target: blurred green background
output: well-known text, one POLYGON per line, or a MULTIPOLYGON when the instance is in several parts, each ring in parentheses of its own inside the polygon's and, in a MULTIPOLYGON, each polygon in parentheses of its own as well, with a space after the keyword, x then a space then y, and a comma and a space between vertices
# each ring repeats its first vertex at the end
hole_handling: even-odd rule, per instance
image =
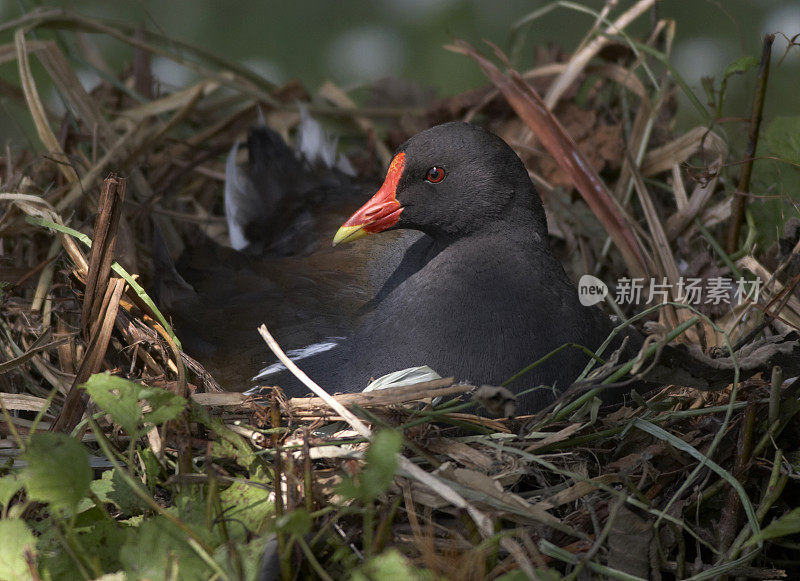
MULTIPOLYGON (((142 25, 195 44, 246 65, 276 83, 297 78, 311 91, 328 79, 348 89, 385 76, 402 76, 434 88, 440 97, 481 85, 486 81, 471 60, 441 48, 455 37, 479 44, 485 38, 508 50, 510 27, 522 17, 549 4, 551 0, 347 0, 311 0, 299 2, 240 0, 88 0, 64 1, 49 3, 88 15, 142 25)), ((796 0, 662 0, 657 3, 658 17, 677 20, 677 32, 673 63, 705 103, 700 78, 707 74, 720 78, 727 64, 745 55, 759 56, 763 32, 800 33, 800 2, 796 0)), ((532 64, 535 46, 553 42, 570 53, 592 24, 592 17, 562 7, 548 13, 530 26, 520 65, 532 64)), ((800 68, 800 50, 795 49, 778 65, 787 43, 781 36, 776 42, 766 111, 767 117, 794 113, 800 68)), ((748 116, 754 75, 731 79, 727 115, 748 116)), ((6 140, 25 139, 27 121, 19 118, 21 111, 4 96, 0 100, 0 127, 6 140)), ((97 43, 107 61, 118 70, 130 63, 133 53, 128 46, 96 34, 97 43)), ((164 86, 182 86, 191 80, 190 72, 163 58, 154 60, 154 70, 164 86)), ((7 22, 43 4, 26 0, 0 0, 0 21, 7 22)), ((15 62, 0 67, 0 78, 18 84, 15 62)), ((97 76, 89 66, 78 67, 87 86, 95 84, 97 76)), ((649 28, 649 16, 644 16, 629 30, 643 34, 649 28)), ((689 108, 684 107, 678 121, 683 124, 697 122, 689 108)), ((605 3, 601 0, 582 0, 583 4, 599 10, 605 3)), ((619 0, 614 14, 634 4, 634 0, 619 0)), ((58 110, 58 98, 52 93, 47 104, 58 110)), ((11 33, 4 33, 1 42, 12 42, 11 33)))

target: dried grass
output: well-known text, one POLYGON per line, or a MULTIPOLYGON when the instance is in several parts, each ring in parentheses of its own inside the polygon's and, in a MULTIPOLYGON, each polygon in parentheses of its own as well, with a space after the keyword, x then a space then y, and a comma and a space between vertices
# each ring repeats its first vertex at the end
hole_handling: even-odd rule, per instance
MULTIPOLYGON (((13 44, 0 47, 0 62, 17 61, 22 92, 8 91, 8 98, 23 98, 41 142, 41 151, 15 151, 3 156, 0 276, 2 280, 0 399, 6 417, 0 435, 26 434, 33 426, 26 411, 43 413, 38 429, 73 430, 90 405, 75 387, 101 369, 194 398, 275 457, 305 448, 318 484, 306 491, 299 460, 283 468, 299 472, 285 491, 284 508, 329 501, 338 468, 361 453, 347 432, 322 440, 291 434, 270 444, 259 430, 275 422, 260 401, 226 391, 182 349, 179 339, 135 279, 149 279, 152 221, 159 226, 175 256, 182 251, 189 222, 222 243, 226 239, 219 201, 225 153, 263 109, 267 122, 286 134, 298 122, 297 100, 319 116, 338 119, 360 144, 372 144, 380 164, 387 163, 392 145, 379 136, 393 133, 395 141, 430 123, 476 116, 515 146, 543 191, 552 229, 568 262, 611 279, 626 274, 677 280, 680 264, 699 252, 715 263, 703 235, 731 215, 722 177, 732 158, 724 135, 706 125, 675 136, 670 129, 674 77, 651 70, 645 55, 671 43, 675 25, 659 22, 646 43, 621 42, 619 31, 650 7, 652 0, 639 2, 612 25, 599 13, 594 33, 567 62, 547 60, 530 72, 503 71, 472 47, 458 42, 455 48, 476 60, 494 85, 437 102, 427 109, 360 108, 340 89, 327 83, 312 101, 297 84, 276 88, 241 67, 169 38, 49 9, 0 26, 15 31, 13 44), (202 79, 187 90, 151 97, 132 89, 141 67, 87 94, 57 42, 30 39, 35 28, 102 33, 132 47, 141 63, 151 54, 164 56, 195 71, 202 79), (69 109, 68 118, 59 120, 46 110, 29 61, 37 58, 69 109), (599 125, 612 123, 627 130, 613 157, 589 159, 577 152, 591 150, 599 125), (585 117, 559 117, 575 105, 581 85, 588 91, 579 109, 599 111, 587 127, 585 117), (556 170, 565 173, 576 188, 562 193, 549 187, 556 170), (597 59, 610 43, 628 56, 612 63, 597 59), (93 235, 90 258, 68 226, 93 235)), ((446 381, 396 391, 280 402, 285 424, 293 429, 345 419, 362 439, 383 423, 403 427, 408 447, 386 507, 396 499, 402 506, 375 547, 388 540, 416 563, 449 578, 481 578, 519 569, 529 575, 546 566, 619 578, 629 575, 705 578, 721 575, 776 578, 797 567, 790 538, 747 544, 770 519, 796 508, 795 471, 785 458, 796 451, 797 384, 770 385, 770 377, 759 377, 714 393, 666 387, 658 396, 601 414, 594 405, 562 406, 532 418, 489 420, 456 406, 434 407, 431 399, 472 389, 446 381), (480 430, 473 436, 453 434, 447 423, 480 430), (500 543, 501 561, 492 561, 492 543, 500 543)), ((760 300, 697 325, 680 339, 709 349, 735 343, 760 327, 762 311, 787 328, 800 328, 800 307, 793 280, 748 254, 734 263, 768 281, 760 300)), ((660 322, 671 329, 694 315, 674 303, 658 310, 660 322)), ((180 457, 180 426, 172 426, 159 436, 180 457)), ((84 44, 88 63, 99 58, 84 44)))

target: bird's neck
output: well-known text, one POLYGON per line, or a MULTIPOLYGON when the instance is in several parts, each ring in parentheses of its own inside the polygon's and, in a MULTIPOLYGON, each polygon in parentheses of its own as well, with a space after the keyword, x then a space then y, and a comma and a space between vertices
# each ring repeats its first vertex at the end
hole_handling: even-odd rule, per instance
POLYGON ((457 223, 457 227, 441 227, 421 228, 432 240, 428 258, 432 258, 449 247, 455 245, 461 246, 466 241, 497 237, 510 245, 537 252, 549 252, 546 217, 539 197, 531 185, 530 191, 525 191, 524 194, 511 193, 506 196, 498 196, 496 202, 483 212, 474 214, 469 222, 457 223))

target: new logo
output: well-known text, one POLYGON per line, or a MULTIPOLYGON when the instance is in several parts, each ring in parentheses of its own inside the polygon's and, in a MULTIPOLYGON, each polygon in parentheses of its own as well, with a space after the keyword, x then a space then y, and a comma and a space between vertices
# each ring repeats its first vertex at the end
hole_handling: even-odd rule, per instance
POLYGON ((579 300, 583 306, 591 306, 600 302, 608 295, 609 291, 607 285, 599 279, 589 274, 585 274, 580 278, 578 286, 579 294, 579 300))

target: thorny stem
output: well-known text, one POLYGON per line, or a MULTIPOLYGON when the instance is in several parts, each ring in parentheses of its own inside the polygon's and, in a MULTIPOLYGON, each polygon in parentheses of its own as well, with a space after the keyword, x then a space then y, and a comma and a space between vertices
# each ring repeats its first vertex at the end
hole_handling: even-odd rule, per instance
POLYGON ((761 60, 758 75, 758 86, 754 98, 747 147, 745 153, 745 160, 733 204, 726 245, 727 253, 732 255, 737 250, 746 201, 746 195, 749 191, 751 175, 757 147, 770 66, 771 49, 775 38, 775 34, 769 34, 764 37, 761 60))

